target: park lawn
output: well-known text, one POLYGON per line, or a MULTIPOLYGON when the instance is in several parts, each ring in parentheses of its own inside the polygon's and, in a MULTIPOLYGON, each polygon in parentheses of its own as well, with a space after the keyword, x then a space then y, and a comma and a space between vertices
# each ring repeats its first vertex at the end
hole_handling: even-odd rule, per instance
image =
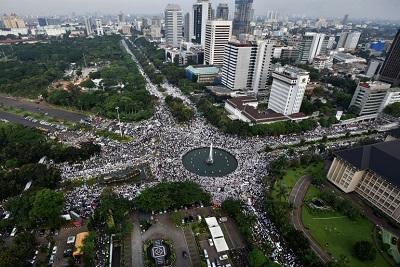
MULTIPOLYGON (((355 221, 353 221, 339 213, 334 211, 317 214, 312 213, 305 205, 302 209, 302 221, 305 227, 316 241, 334 258, 338 259, 342 256, 346 256, 348 260, 347 266, 358 267, 379 267, 390 266, 380 254, 377 247, 376 259, 372 262, 363 262, 352 256, 352 249, 355 242, 365 240, 374 243, 372 238, 373 230, 373 224, 365 218, 360 218, 355 221)), ((307 192, 305 199, 307 201, 318 195, 319 190, 315 186, 311 186, 307 192)))
POLYGON ((300 178, 308 173, 313 172, 311 171, 315 168, 323 168, 323 162, 317 162, 319 163, 315 163, 308 166, 302 166, 295 168, 288 169, 282 179, 282 180, 277 181, 274 185, 272 192, 273 199, 274 198, 276 198, 278 189, 278 183, 281 181, 286 188, 288 193, 286 196, 286 201, 292 189, 296 183, 300 178))

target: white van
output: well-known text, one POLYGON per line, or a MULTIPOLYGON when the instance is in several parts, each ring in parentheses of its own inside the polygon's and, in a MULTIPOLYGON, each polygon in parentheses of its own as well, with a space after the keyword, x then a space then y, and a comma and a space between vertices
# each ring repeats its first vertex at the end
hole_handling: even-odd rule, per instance
POLYGON ((204 249, 204 255, 207 260, 208 258, 208 254, 206 249, 204 249))
POLYGON ((206 259, 207 265, 207 267, 212 267, 209 259, 206 259))

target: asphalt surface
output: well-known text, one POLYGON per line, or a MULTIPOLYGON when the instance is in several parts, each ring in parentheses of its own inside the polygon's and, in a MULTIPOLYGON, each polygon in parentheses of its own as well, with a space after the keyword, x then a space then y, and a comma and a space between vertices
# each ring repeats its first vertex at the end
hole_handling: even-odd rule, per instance
POLYGON ((131 253, 132 259, 132 263, 133 267, 140 267, 144 266, 143 255, 142 235, 141 234, 140 225, 138 216, 134 215, 133 220, 133 228, 131 240, 131 244, 132 254, 131 253))
POLYGON ((43 128, 47 130, 52 131, 56 130, 54 127, 46 125, 43 125, 38 122, 34 122, 27 120, 24 118, 20 116, 0 111, 0 119, 4 120, 25 126, 33 128, 39 128, 37 127, 43 128))
POLYGON ((302 176, 297 182, 294 186, 289 196, 289 203, 293 204, 293 210, 291 215, 291 219, 294 226, 296 230, 301 230, 310 242, 310 247, 319 257, 324 263, 331 261, 330 257, 319 245, 312 237, 304 227, 301 218, 301 207, 303 203, 303 200, 307 191, 307 190, 311 183, 311 178, 308 176, 302 176))
POLYGON ((0 104, 4 105, 4 106, 17 108, 36 113, 46 114, 51 117, 58 119, 71 121, 72 122, 79 123, 83 119, 88 118, 85 115, 70 111, 54 107, 44 102, 37 103, 27 99, 21 98, 12 97, 0 95, 0 104))

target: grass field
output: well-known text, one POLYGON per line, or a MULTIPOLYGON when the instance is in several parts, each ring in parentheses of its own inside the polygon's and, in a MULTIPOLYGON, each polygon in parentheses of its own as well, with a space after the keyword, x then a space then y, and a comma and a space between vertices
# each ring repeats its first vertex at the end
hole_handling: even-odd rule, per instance
POLYGON ((277 194, 278 188, 278 184, 281 183, 285 186, 288 193, 286 197, 287 200, 290 193, 290 192, 296 183, 301 177, 310 172, 315 168, 323 168, 323 162, 319 162, 321 163, 315 163, 311 165, 307 166, 301 166, 296 168, 288 169, 282 179, 276 182, 272 190, 272 196, 275 198, 277 194))
MULTIPOLYGON (((302 209, 302 220, 305 227, 319 244, 335 259, 345 256, 347 259, 347 266, 356 267, 379 267, 390 266, 377 251, 376 258, 373 262, 363 262, 352 256, 352 249, 355 242, 363 240, 369 241, 373 243, 372 237, 373 229, 373 224, 365 218, 360 218, 354 222, 341 214, 334 211, 325 212, 318 214, 311 213, 305 205, 302 209)), ((307 192, 305 199, 305 202, 318 195, 319 190, 312 185, 307 192)))

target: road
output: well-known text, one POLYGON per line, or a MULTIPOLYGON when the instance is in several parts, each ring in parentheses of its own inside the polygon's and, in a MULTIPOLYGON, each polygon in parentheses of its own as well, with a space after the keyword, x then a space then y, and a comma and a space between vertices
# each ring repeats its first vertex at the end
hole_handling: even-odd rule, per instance
POLYGON ((312 237, 304 227, 301 218, 301 207, 303 203, 303 200, 307 191, 307 190, 311 183, 311 178, 308 176, 302 176, 297 182, 294 186, 289 196, 289 203, 293 204, 293 209, 291 215, 291 219, 294 226, 296 230, 301 230, 310 242, 310 247, 319 257, 324 263, 331 261, 330 257, 319 245, 312 237))
POLYGON ((54 127, 46 125, 43 125, 38 122, 34 122, 27 120, 24 118, 23 117, 8 113, 1 111, 0 112, 0 119, 3 119, 8 121, 11 122, 25 126, 33 128, 37 128, 38 127, 46 129, 50 131, 54 131, 56 130, 54 127))
POLYGON ((54 107, 48 104, 49 103, 42 102, 38 104, 30 100, 22 98, 11 97, 2 95, 0 95, 0 104, 8 107, 12 107, 22 109, 31 112, 44 114, 47 113, 51 117, 58 119, 65 120, 73 122, 78 123, 83 119, 86 119, 88 116, 81 114, 75 112, 69 111, 59 108, 54 107))
POLYGON ((143 257, 143 252, 142 254, 143 248, 142 243, 142 239, 140 227, 139 219, 137 215, 134 215, 133 220, 133 226, 131 242, 132 242, 131 246, 132 252, 131 250, 132 260, 132 266, 135 267, 140 267, 144 266, 143 257))

